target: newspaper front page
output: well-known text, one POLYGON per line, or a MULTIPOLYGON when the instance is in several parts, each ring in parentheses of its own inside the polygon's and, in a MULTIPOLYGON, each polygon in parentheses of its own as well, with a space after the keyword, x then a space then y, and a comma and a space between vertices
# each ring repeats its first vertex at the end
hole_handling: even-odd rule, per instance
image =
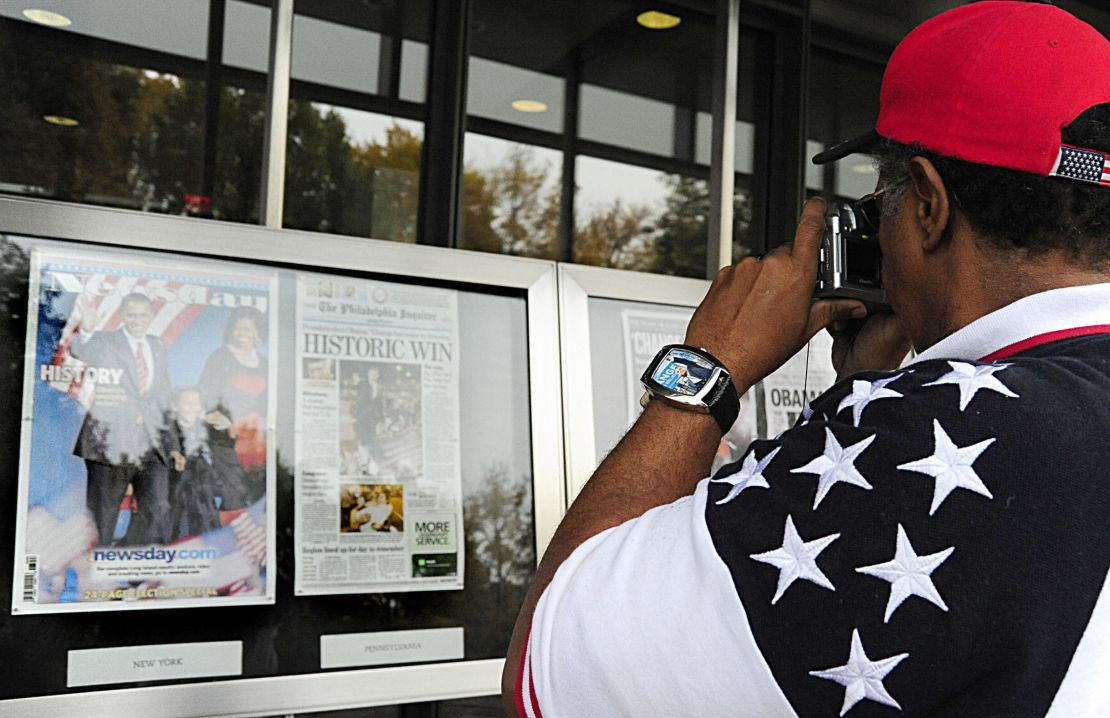
POLYGON ((298 277, 297 295, 296 528, 296 594, 453 590, 463 588, 464 555, 459 434, 459 355, 457 292, 450 290, 304 273, 298 277))
POLYGON ((832 338, 827 332, 821 331, 810 340, 809 344, 791 358, 781 367, 763 380, 762 389, 766 420, 766 437, 774 437, 791 427, 798 421, 810 402, 832 386, 836 380, 836 373, 831 360, 832 338))
POLYGON ((272 418, 275 369, 268 339, 276 326, 276 275, 235 265, 107 250, 88 251, 38 246, 31 253, 13 597, 13 614, 273 603, 274 513, 267 507, 276 482, 272 418))
MULTIPOLYGON (((647 366, 664 345, 683 343, 687 326, 694 310, 685 308, 655 309, 626 308, 621 311, 626 371, 628 423, 633 423, 639 416, 642 410, 639 402, 644 390, 639 380, 647 366)), ((741 458, 757 434, 757 408, 754 390, 749 390, 741 399, 741 411, 731 429, 723 436, 710 471, 715 472, 718 468, 741 458)))

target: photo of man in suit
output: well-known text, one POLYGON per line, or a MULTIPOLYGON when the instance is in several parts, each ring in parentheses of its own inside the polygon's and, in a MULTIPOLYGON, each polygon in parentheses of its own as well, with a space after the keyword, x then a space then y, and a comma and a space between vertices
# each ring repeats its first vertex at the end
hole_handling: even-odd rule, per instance
POLYGON ((99 324, 92 305, 85 307, 80 331, 70 346, 71 355, 91 366, 111 370, 117 381, 97 383, 93 402, 83 420, 73 452, 85 461, 87 472, 86 502, 98 528, 98 545, 112 544, 121 503, 130 485, 137 507, 122 543, 131 545, 166 542, 168 536, 170 452, 180 451, 176 435, 167 429, 171 391, 165 347, 161 339, 146 332, 154 318, 154 308, 150 299, 142 294, 130 293, 120 303, 121 328, 111 331, 85 331, 99 324))

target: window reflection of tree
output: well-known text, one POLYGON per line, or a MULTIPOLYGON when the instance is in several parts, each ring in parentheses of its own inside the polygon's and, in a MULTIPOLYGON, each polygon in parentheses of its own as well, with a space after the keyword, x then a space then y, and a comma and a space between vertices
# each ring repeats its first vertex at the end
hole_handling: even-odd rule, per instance
POLYGON ((464 523, 466 534, 466 601, 462 608, 465 625, 483 628, 480 632, 471 628, 467 635, 468 649, 482 655, 502 655, 535 566, 533 511, 530 476, 513 477, 507 465, 498 463, 488 466, 484 471, 480 488, 467 494, 464 503, 464 523))
MULTIPOLYGON (((379 141, 347 145, 344 120, 335 111, 295 101, 290 127, 290 167, 287 177, 286 226, 319 229, 414 242, 422 141, 415 134, 394 123, 379 141)), ((667 193, 662 211, 617 199, 598 207, 577 207, 575 261, 588 264, 695 277, 705 276, 709 202, 709 181, 693 176, 661 173, 660 180, 667 193)), ((557 167, 528 145, 512 144, 497 164, 482 168, 468 166, 463 175, 463 234, 459 245, 467 249, 540 258, 555 258, 558 250, 559 194, 557 167)), ((737 259, 751 252, 747 246, 752 205, 750 192, 738 188, 734 209, 737 259)))
MULTIPOLYGON (((0 339, 0 366, 6 367, 8 377, 21 377, 25 342, 29 273, 29 252, 4 235, 0 235, 0 321, 3 327, 3 335, 0 339)), ((17 406, 19 399, 18 387, 14 387, 11 397, 17 406)), ((6 382, 9 387, 18 382, 6 382)))
MULTIPOLYGON (((25 193, 60 199, 178 214, 186 211, 186 195, 202 193, 205 91, 204 81, 40 49, 12 34, 15 41, 0 43, 0 86, 5 87, 6 109, 0 120, 0 182, 22 188, 25 193), (80 121, 76 127, 61 127, 43 122, 43 114, 64 114, 80 121)), ((220 218, 241 221, 257 221, 265 99, 263 92, 224 86, 220 102, 219 137, 211 213, 220 218)))
MULTIPOLYGON (((309 652, 304 651, 304 636, 341 632, 415 629, 464 626, 465 656, 467 660, 503 657, 535 563, 535 543, 531 475, 515 474, 503 464, 491 464, 483 470, 480 477, 464 477, 465 586, 463 591, 431 591, 387 594, 374 593, 279 600, 272 624, 285 626, 264 652, 269 657, 271 649, 281 656, 282 672, 317 671, 309 652)), ((279 539, 277 543, 279 594, 290 591, 294 570, 293 513, 293 473, 279 451, 277 463, 278 483, 277 507, 279 539)))
MULTIPOLYGON (((187 212, 187 195, 200 193, 203 171, 205 87, 202 80, 64 55, 18 43, 0 43, 0 83, 9 99, 9 111, 0 117, 0 181, 30 194, 176 214, 187 212), (78 127, 57 127, 41 120, 47 108, 69 108, 82 119, 78 127)), ((352 142, 344 117, 328 106, 294 99, 290 105, 284 224, 289 227, 413 242, 416 236, 422 139, 396 122, 376 141, 352 142)), ((659 173, 666 195, 662 209, 616 199, 599 206, 576 206, 575 260, 582 263, 689 276, 704 276, 708 210, 708 182, 700 177, 659 173)), ((559 198, 558 167, 529 145, 512 144, 495 166, 465 169, 463 180, 463 248, 532 257, 554 258, 558 252, 559 198)), ((224 86, 220 100, 219 129, 211 213, 215 218, 257 221, 265 105, 263 92, 224 86)), ((750 212, 750 197, 742 191, 736 196, 737 237, 746 236, 750 212)))

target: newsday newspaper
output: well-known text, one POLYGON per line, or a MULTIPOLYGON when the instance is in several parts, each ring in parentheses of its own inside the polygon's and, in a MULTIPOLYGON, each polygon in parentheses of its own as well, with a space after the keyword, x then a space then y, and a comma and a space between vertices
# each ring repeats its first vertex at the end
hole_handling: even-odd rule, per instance
POLYGON ((276 370, 271 346, 276 330, 276 274, 241 265, 146 253, 99 250, 95 253, 32 239, 12 611, 18 614, 273 603, 274 516, 271 509, 276 467, 272 433, 276 370))

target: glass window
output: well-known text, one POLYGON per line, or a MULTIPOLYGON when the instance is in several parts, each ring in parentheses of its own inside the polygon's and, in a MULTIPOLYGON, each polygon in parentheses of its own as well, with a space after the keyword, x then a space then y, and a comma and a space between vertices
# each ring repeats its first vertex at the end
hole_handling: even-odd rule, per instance
POLYGON ((643 8, 631 6, 610 18, 594 35, 595 51, 581 63, 580 120, 578 131, 582 153, 577 157, 574 219, 575 261, 587 264, 691 276, 704 276, 709 205, 708 162, 710 157, 713 50, 715 38, 710 15, 676 8, 654 16, 642 15, 643 8))
POLYGON ((465 138, 466 164, 463 180, 463 235, 460 244, 462 248, 549 259, 556 259, 558 247, 561 161, 561 154, 555 150, 469 132, 465 138))
POLYGON ((0 84, 7 100, 0 120, 0 191, 62 200, 247 222, 257 221, 265 105, 265 62, 270 12, 267 8, 233 0, 227 3, 223 63, 208 71, 209 3, 204 1, 60 0, 50 4, 51 14, 42 15, 11 2, 0 7, 0 84), (210 92, 207 83, 213 78, 219 88, 210 92), (261 67, 248 61, 261 53, 261 67))
MULTIPOLYGON (((578 263, 701 278, 705 276, 710 205, 709 179, 699 176, 666 172, 584 156, 578 160, 574 262, 578 263)), ((751 193, 739 176, 734 198, 734 256, 738 259, 753 253, 747 242, 751 217, 751 193)))
MULTIPOLYGON (((735 127, 735 171, 740 174, 750 175, 753 171, 754 165, 755 124, 745 120, 737 120, 735 127)), ((698 112, 697 117, 697 143, 695 160, 699 165, 711 165, 712 115, 707 112, 698 112)))
POLYGON ((296 0, 294 16, 290 103, 283 226, 406 242, 416 242, 420 168, 424 131, 422 119, 427 55, 428 3, 375 0, 359 3, 335 3, 322 0, 296 0))
MULTIPOLYGON (((714 36, 713 15, 689 9, 654 10, 623 1, 520 3, 503 0, 473 0, 469 73, 463 247, 557 258, 596 265, 704 277, 708 226, 714 36), (512 166, 514 182, 497 182, 490 175, 512 166), (574 243, 567 256, 559 255, 559 236, 570 236, 574 243), (574 162, 574 176, 561 177, 566 152, 574 162), (573 196, 571 213, 559 204, 573 196), (505 236, 509 225, 522 234, 505 236)), ((750 254, 751 181, 756 137, 751 79, 754 74, 755 35, 744 34, 736 149, 736 256, 750 254)))
POLYGON ((662 216, 667 206, 667 187, 669 182, 680 183, 696 197, 704 182, 694 178, 683 184, 682 177, 640 167, 582 156, 577 167, 582 202, 578 205, 575 232, 575 261, 586 264, 649 271, 658 267, 661 259, 662 228, 656 226, 654 220, 662 216))
POLYGON ((694 311, 693 307, 685 307, 591 297, 588 301, 593 414, 596 463, 600 463, 610 453, 642 411, 639 402, 643 393, 640 377, 657 352, 666 344, 683 342, 687 325, 694 311))
POLYGON ((468 69, 467 113, 474 115, 522 126, 557 133, 562 131, 564 80, 549 74, 527 70, 505 63, 471 56, 468 69))
MULTIPOLYGON (((928 19, 947 10, 961 5, 968 4, 966 0, 928 0, 924 2, 912 2, 892 3, 885 0, 833 0, 829 2, 812 2, 812 20, 826 28, 835 30, 841 38, 844 33, 892 48, 916 26, 928 19)), ((814 28, 815 35, 822 31, 814 28)))
POLYGON ((419 190, 419 176, 423 137, 423 123, 402 118, 317 102, 293 101, 290 107, 284 214, 284 226, 290 227, 415 243, 419 190))
POLYGON ((674 104, 631 93, 584 83, 580 89, 581 115, 579 133, 581 138, 664 156, 672 156, 676 150, 676 132, 682 131, 678 124, 689 120, 689 113, 678 113, 674 104))
MULTIPOLYGON (((536 561, 528 366, 528 304, 521 292, 471 285, 458 291, 458 423, 457 464, 461 479, 465 570, 463 590, 348 594, 293 597, 287 583, 278 588, 278 603, 242 611, 207 611, 204 621, 166 621, 166 610, 99 612, 92 621, 57 615, 41 615, 32 620, 0 611, 0 634, 26 648, 25 655, 42 669, 28 673, 17 660, 0 665, 0 699, 58 694, 66 689, 66 662, 56 657, 67 649, 134 644, 137 636, 150 643, 177 643, 186 634, 195 641, 242 640, 244 678, 321 672, 320 635, 445 627, 464 628, 464 660, 502 658, 536 561)), ((85 465, 71 453, 85 410, 78 390, 36 380, 34 391, 47 440, 35 444, 47 452, 49 488, 30 501, 55 510, 60 533, 80 537, 85 524, 85 465)), ((71 255, 87 245, 8 234, 0 225, 0 317, 0 366, 8 367, 0 397, 11 406, 22 400, 28 299, 33 247, 71 255)), ((207 360, 222 353, 224 309, 206 315, 157 298, 164 306, 148 332, 158 337, 170 380, 186 387, 200 382, 207 360)), ((270 308, 274 329, 259 352, 276 364, 272 414, 287 419, 295 414, 298 382, 296 303, 297 269, 278 268, 270 308)), ((275 449, 276 492, 268 510, 277 513, 276 565, 267 580, 288 582, 295 573, 294 518, 294 476, 297 421, 283 419, 262 435, 275 449)), ((257 276, 267 271, 264 265, 196 259, 181 254, 101 248, 100 259, 138 267, 143 261, 257 276)), ((12 497, 19 472, 20 412, 0 414, 0 464, 12 497)), ((54 571, 65 573, 67 590, 80 591, 93 579, 64 567, 82 561, 88 545, 79 540, 60 549, 54 571)), ((74 303, 61 312, 42 308, 51 321, 39 326, 39 350, 62 362, 52 348, 74 303)), ((138 271, 123 277, 112 296, 167 283, 138 271)), ((101 327, 116 326, 111 296, 99 304, 101 327)), ((351 276, 411 284, 414 278, 328 273, 338 283, 351 276)), ((15 556, 15 533, 3 532, 0 549, 4 555, 15 556)), ((340 500, 337 494, 333 515, 337 534, 340 526, 340 500)), ((346 479, 332 475, 337 489, 346 479)), ((121 511, 129 521, 130 507, 121 511)))
MULTIPOLYGON (((584 156, 578 159, 576 189, 575 262, 600 266, 694 277, 705 277, 710 205, 710 186, 707 177, 665 172, 584 156)), ((737 174, 734 196, 734 261, 754 253, 750 235, 753 198, 749 174, 737 174)))
POLYGON ((825 148, 824 144, 813 140, 806 140, 806 147, 804 156, 805 160, 805 186, 808 194, 814 194, 809 190, 816 190, 818 194, 824 187, 823 168, 810 162, 811 158, 823 151, 825 148))
POLYGON ((226 5, 223 49, 223 60, 225 65, 265 74, 268 70, 268 64, 270 21, 270 13, 267 3, 244 2, 237 0, 233 0, 226 5))
POLYGON ((409 40, 404 40, 402 44, 402 61, 400 77, 400 99, 412 102, 420 103, 424 102, 426 90, 426 80, 428 56, 428 47, 426 43, 409 40))
POLYGON ((879 98, 883 65, 814 47, 811 52, 807 108, 806 189, 809 194, 825 193, 830 199, 853 200, 874 190, 877 178, 871 155, 853 154, 839 161, 818 167, 808 161, 819 151, 874 128, 879 108, 879 98))
POLYGON ((45 27, 74 39, 97 39, 138 48, 149 49, 202 61, 206 57, 208 8, 208 0, 98 0, 52 0, 45 15, 26 10, 38 4, 7 2, 0 9, 0 16, 33 23, 31 27, 45 27))
POLYGON ((292 63, 291 72, 293 79, 329 85, 371 95, 379 94, 380 59, 382 50, 382 33, 350 26, 297 13, 294 18, 292 63), (330 52, 320 52, 325 46, 330 52))
POLYGON ((877 173, 872 155, 868 154, 853 153, 839 161, 835 175, 836 181, 834 192, 836 196, 854 199, 870 193, 876 189, 877 179, 877 173))

